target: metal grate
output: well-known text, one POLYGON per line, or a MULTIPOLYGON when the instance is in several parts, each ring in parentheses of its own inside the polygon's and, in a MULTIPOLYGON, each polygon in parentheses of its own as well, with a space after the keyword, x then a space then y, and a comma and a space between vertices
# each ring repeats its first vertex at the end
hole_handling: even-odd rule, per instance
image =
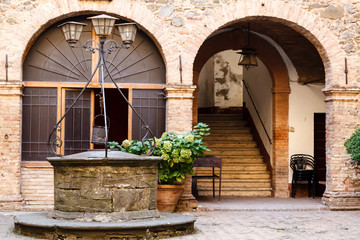
POLYGON ((57 114, 57 88, 24 88, 23 95, 23 109, 22 142, 22 160, 27 161, 45 161, 47 157, 51 155, 50 151, 48 150, 47 143, 48 137, 56 122, 57 114))
MULTIPOLYGON (((85 151, 90 148, 90 132, 91 100, 91 92, 86 90, 68 114, 65 119, 65 145, 64 149, 65 151, 65 155, 77 153, 85 151)), ((65 111, 68 109, 78 95, 80 91, 65 91, 65 111)))
MULTIPOLYGON (((150 127, 156 137, 160 137, 165 130, 165 110, 166 106, 165 95, 163 90, 133 90, 133 105, 136 110, 144 120, 150 127)), ((141 122, 135 114, 133 114, 132 127, 132 139, 140 140, 144 137, 145 131, 141 129, 141 122)))

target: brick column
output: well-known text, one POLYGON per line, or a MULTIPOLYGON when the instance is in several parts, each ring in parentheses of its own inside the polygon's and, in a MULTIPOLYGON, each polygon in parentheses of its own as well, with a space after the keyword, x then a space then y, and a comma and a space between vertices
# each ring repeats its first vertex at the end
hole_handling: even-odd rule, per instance
POLYGON ((274 88, 273 91, 273 153, 272 180, 273 193, 274 197, 283 198, 289 197, 288 181, 289 171, 289 155, 288 151, 289 147, 288 121, 289 107, 289 96, 290 90, 287 86, 283 88, 274 88))
POLYGON ((352 89, 334 89, 325 91, 326 99, 326 160, 326 189, 322 201, 332 209, 338 210, 355 209, 360 209, 360 185, 359 181, 352 178, 355 171, 348 168, 346 162, 350 159, 350 155, 346 153, 346 148, 344 147, 344 143, 354 132, 359 126, 359 109, 360 89, 356 88, 352 89))
POLYGON ((20 174, 21 152, 21 124, 22 102, 22 82, 18 81, 8 81, 10 82, 0 81, 0 123, 1 121, 0 130, 0 210, 20 210, 22 207, 22 198, 20 192, 20 174))
MULTIPOLYGON (((196 87, 193 85, 169 85, 165 88, 166 98, 167 99, 166 106, 166 131, 170 131, 180 133, 188 132, 192 130, 193 112, 193 94, 196 87)), ((180 199, 177 207, 177 211, 190 211, 197 208, 197 202, 191 192, 191 176, 188 175, 185 180, 185 188, 183 194, 180 199)))

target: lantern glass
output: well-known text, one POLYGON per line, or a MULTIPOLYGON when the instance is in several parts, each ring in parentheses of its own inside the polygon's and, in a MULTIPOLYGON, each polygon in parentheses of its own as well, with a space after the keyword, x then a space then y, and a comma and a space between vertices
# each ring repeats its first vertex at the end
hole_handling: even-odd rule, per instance
POLYGON ((95 32, 95 34, 101 37, 106 37, 112 34, 112 32, 115 22, 118 18, 117 18, 103 14, 101 15, 96 16, 87 18, 90 19, 91 19, 95 32))
POLYGON ((120 36, 122 40, 125 45, 129 45, 133 43, 134 42, 137 31, 137 27, 135 23, 124 23, 122 24, 117 24, 115 25, 118 29, 120 36))
POLYGON ((69 21, 57 26, 62 30, 62 31, 64 35, 65 39, 69 44, 72 47, 74 47, 76 43, 80 40, 80 38, 82 31, 83 27, 87 25, 82 23, 69 21))
POLYGON ((245 66, 248 70, 248 68, 258 66, 257 59, 255 51, 255 49, 251 48, 243 48, 241 52, 238 52, 241 56, 238 63, 239 66, 245 66))

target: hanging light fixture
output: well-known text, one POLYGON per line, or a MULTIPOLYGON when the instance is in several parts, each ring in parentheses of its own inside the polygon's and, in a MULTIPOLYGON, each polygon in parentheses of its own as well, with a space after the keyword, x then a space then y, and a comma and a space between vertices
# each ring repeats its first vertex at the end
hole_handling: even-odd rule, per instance
POLYGON ((116 28, 117 27, 123 43, 125 44, 125 47, 128 47, 134 42, 137 31, 137 25, 134 23, 124 23, 120 24, 115 24, 116 28))
POLYGON ((82 23, 71 21, 69 21, 62 24, 58 25, 59 29, 60 27, 64 35, 65 39, 71 47, 74 47, 77 42, 79 41, 82 31, 83 27, 87 25, 82 23))
POLYGON ((86 18, 91 20, 95 31, 95 34, 99 36, 101 38, 105 38, 110 35, 112 34, 113 28, 116 20, 118 20, 118 18, 117 18, 103 14, 97 16, 86 18))
POLYGON ((248 43, 245 47, 241 48, 241 52, 236 52, 241 55, 238 63, 239 66, 243 66, 247 69, 251 68, 249 67, 254 67, 258 66, 256 54, 256 49, 252 48, 250 42, 250 24, 248 21, 248 27, 247 31, 248 43))

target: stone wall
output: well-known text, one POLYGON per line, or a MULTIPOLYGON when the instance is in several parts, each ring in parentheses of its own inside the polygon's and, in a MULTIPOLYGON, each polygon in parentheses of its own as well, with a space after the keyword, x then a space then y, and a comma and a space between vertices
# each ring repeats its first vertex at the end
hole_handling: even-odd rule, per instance
MULTIPOLYGON (((358 87, 360 83, 360 35, 359 27, 360 15, 360 1, 356 0, 200 0, 125 0, 103 1, 81 0, 0 0, 0 34, 2 38, 0 45, 0 66, 5 66, 5 55, 8 54, 9 64, 7 77, 5 71, 0 71, 0 107, 1 111, 0 120, 0 165, 1 169, 0 180, 0 202, 8 202, 1 207, 21 205, 20 186, 21 114, 21 97, 22 63, 29 49, 38 36, 54 23, 72 16, 98 12, 107 12, 137 23, 155 42, 164 59, 166 65, 167 91, 167 130, 176 131, 189 131, 196 116, 192 117, 193 91, 193 64, 198 50, 208 36, 220 28, 247 17, 265 17, 284 24, 304 35, 317 49, 324 63, 326 78, 325 90, 330 91, 335 88, 341 91, 358 87), (344 65, 345 56, 348 62, 348 83, 345 82, 344 65), (182 60, 182 73, 179 69, 179 55, 182 60), (11 81, 6 84, 5 79, 11 81)), ((359 193, 360 187, 356 185, 349 188, 350 183, 342 181, 349 172, 343 168, 335 169, 333 163, 343 164, 349 157, 341 143, 358 127, 359 117, 347 118, 339 114, 332 102, 327 101, 327 128, 329 132, 327 136, 327 150, 328 168, 331 173, 327 186, 327 193, 354 191, 359 193), (346 126, 348 131, 336 131, 342 125, 346 126), (334 116, 342 121, 331 121, 334 116)), ((275 176, 280 182, 287 177, 287 159, 279 159, 275 176)), ((344 102, 344 109, 350 113, 358 103, 344 102)), ((279 126, 285 130, 288 126, 285 120, 285 126, 279 126)), ((285 142, 286 138, 278 137, 285 142)))

